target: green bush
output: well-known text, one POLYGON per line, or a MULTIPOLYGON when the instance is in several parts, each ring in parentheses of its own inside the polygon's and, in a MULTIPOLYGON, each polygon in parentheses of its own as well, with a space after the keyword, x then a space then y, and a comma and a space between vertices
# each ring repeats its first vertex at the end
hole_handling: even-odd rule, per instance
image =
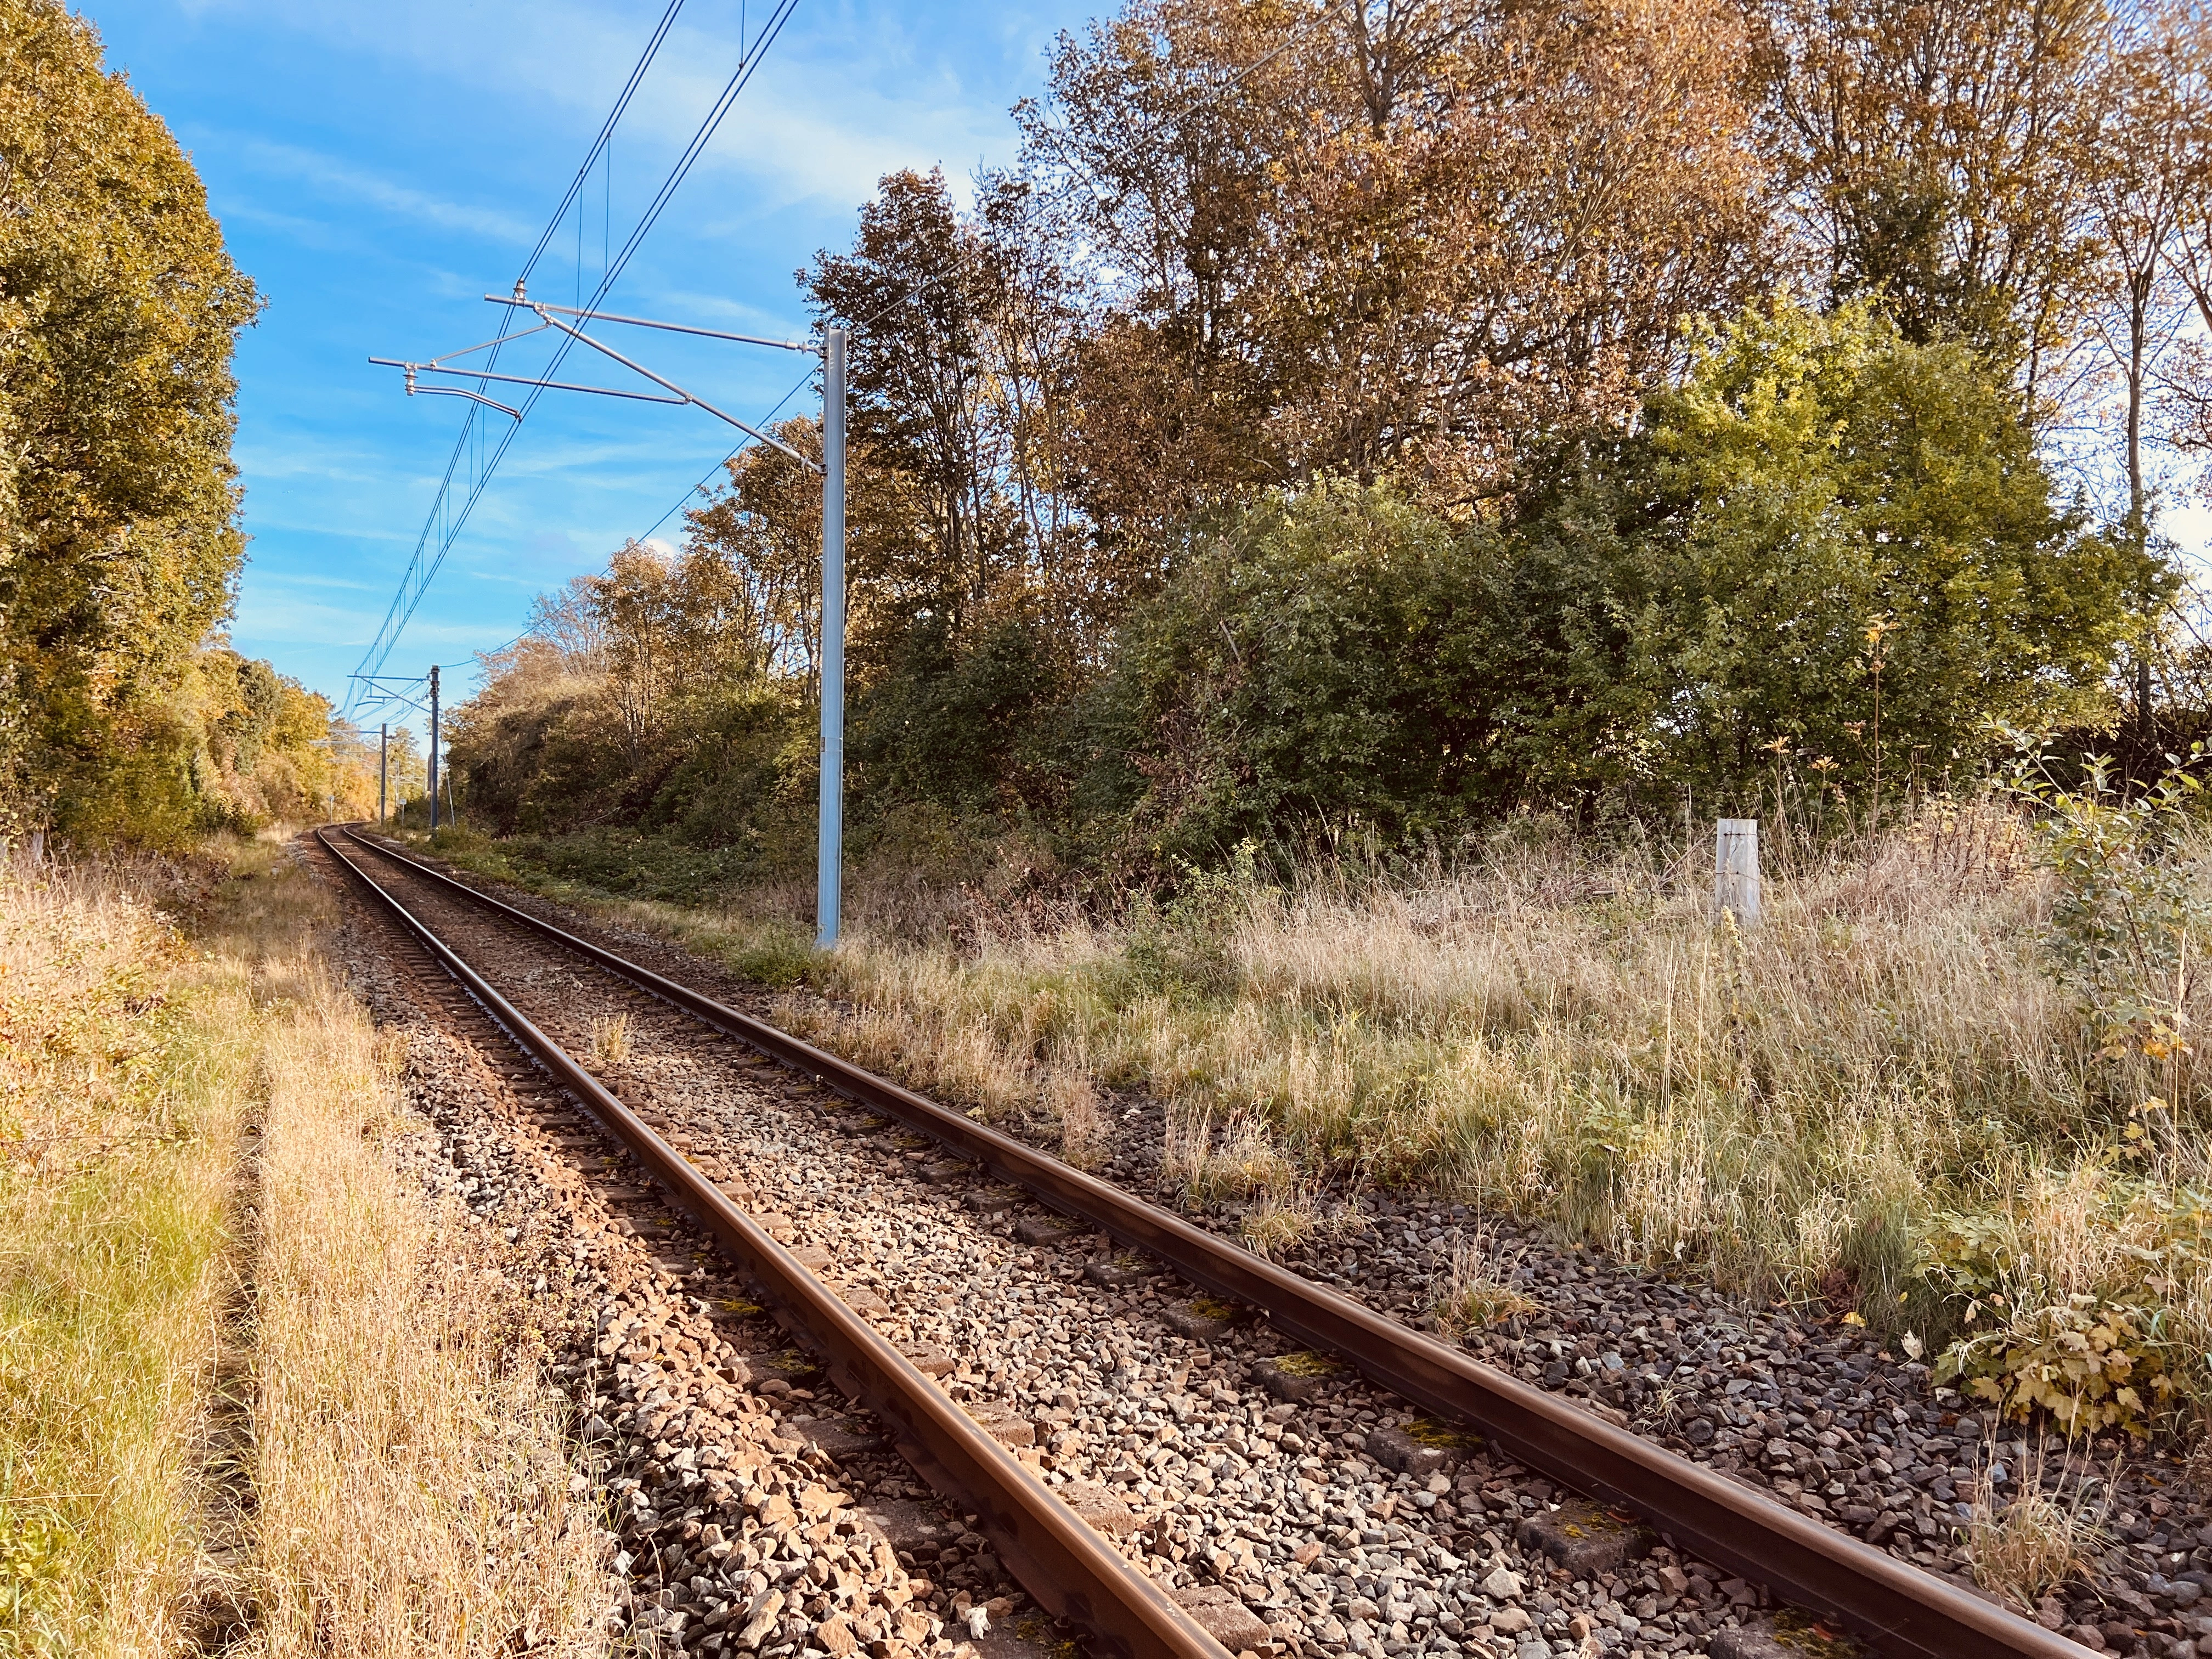
POLYGON ((1390 487, 1325 480, 1266 497, 1197 547, 1160 597, 1126 625, 1086 729, 1098 757, 1076 803, 1115 815, 1127 838, 1158 860, 1210 863, 1245 836, 1273 843, 1359 825, 1400 846, 1525 806, 1677 813, 1682 801, 1734 800, 1747 810, 1802 766, 1842 783, 1977 770, 1991 754, 1996 720, 2045 727, 2098 717, 2114 654, 2175 577, 2166 565, 2064 507, 2009 392, 1960 345, 1908 343, 1866 301, 1821 315, 1788 303, 1751 311, 1702 335, 1686 382, 1652 398, 1637 431, 1579 434, 1529 466, 1497 521, 1449 522, 1390 487))
POLYGON ((1204 544, 1162 599, 1133 618, 1094 710, 1104 763, 1136 787, 1092 781, 1088 799, 1132 798, 1127 831, 1155 859, 1208 864, 1243 839, 1279 840, 1354 821, 1376 824, 1393 838, 1440 826, 1476 805, 1468 792, 1474 735, 1461 715, 1469 680, 1465 648, 1469 622, 1479 613, 1476 569, 1446 524, 1389 487, 1324 481, 1301 493, 1270 495, 1227 532, 1204 544))
POLYGON ((2204 759, 2200 744, 2186 758, 2170 757, 2170 768, 2149 789, 2130 793, 2118 787, 2107 759, 2092 756, 2078 787, 2060 787, 2042 757, 2021 760, 2009 773, 2010 787, 2033 811, 2057 880, 2045 940, 2057 975, 2075 994, 2094 1044, 2110 1060, 2136 1059, 2178 1066, 2188 1052, 2186 1006, 2191 954, 2201 956, 2212 927, 2212 905, 2186 855, 2185 840, 2195 823, 2203 785, 2185 769, 2204 759))
POLYGON ((2185 1193, 2183 1206, 2154 1236, 2141 1237, 2119 1255, 2101 1285, 2073 1288, 2051 1278, 2054 1264, 2039 1261, 2006 1217, 1948 1212, 1937 1216, 1924 1241, 1923 1275, 1945 1299, 1944 1311, 1956 1334, 1936 1360, 1933 1375, 2021 1421, 2045 1412, 2070 1436, 2118 1428, 2138 1436, 2148 1433, 2175 1403, 2178 1365, 2202 1371, 2203 1356, 2177 1351, 2172 1305, 2184 1285, 2199 1279, 2209 1265, 2201 1200, 2185 1193))
POLYGON ((1164 903, 1149 892, 1133 894, 1126 941, 1121 954, 1119 983, 1107 987, 1110 999, 1122 1004, 1138 996, 1218 996, 1234 988, 1237 975, 1231 948, 1235 924, 1267 890, 1258 880, 1257 843, 1247 838, 1233 849, 1225 869, 1206 871, 1182 864, 1176 893, 1164 903))

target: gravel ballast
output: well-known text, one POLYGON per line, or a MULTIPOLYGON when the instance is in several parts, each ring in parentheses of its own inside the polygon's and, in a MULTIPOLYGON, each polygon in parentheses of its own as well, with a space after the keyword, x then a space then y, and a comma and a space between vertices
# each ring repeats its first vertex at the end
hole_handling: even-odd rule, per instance
MULTIPOLYGON (((823 1257, 823 1273, 896 1341, 946 1360, 944 1385, 1158 1578, 1255 1652, 1551 1654, 1722 1651, 1761 1611, 1760 1591, 1636 1538, 1563 1566, 1543 1550, 1546 1522, 1577 1501, 1340 1372, 1291 1353, 1240 1310, 1207 1305, 1090 1234, 1063 1235, 1025 1200, 975 1190, 974 1175, 934 1146, 873 1125, 617 982, 422 887, 423 911, 508 963, 491 976, 575 1053, 589 1047, 592 1020, 625 1016, 633 1043, 627 1060, 593 1068, 687 1152, 823 1257)), ((1513 1279, 1529 1310, 1466 1339, 1470 1352, 1927 1569, 1972 1587, 1961 1535, 1981 1482, 2002 1499, 2034 1473, 2108 1516, 2096 1579, 2046 1597, 2032 1615, 2088 1648, 2190 1658, 2212 1650, 2212 1525, 2184 1467, 2156 1449, 2045 1443, 1930 1387, 1925 1367, 1844 1325, 1729 1299, 1688 1276, 1650 1275, 1443 1200, 1341 1194, 1287 1265, 1425 1328, 1456 1248, 1473 1243, 1513 1279)), ((997 1567, 973 1536, 902 1547, 902 1567, 925 1580, 954 1636, 997 1567)), ((526 896, 502 896, 757 1013, 763 1000, 662 941, 592 925, 526 896)), ((1104 1173, 1150 1196, 1158 1194, 1158 1103, 1130 1100, 1104 1173)))

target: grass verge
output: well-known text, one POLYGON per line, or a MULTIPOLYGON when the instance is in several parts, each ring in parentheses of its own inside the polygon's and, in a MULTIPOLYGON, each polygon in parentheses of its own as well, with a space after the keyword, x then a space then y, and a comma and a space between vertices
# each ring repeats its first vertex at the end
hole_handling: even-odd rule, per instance
POLYGON ((574 1514, 562 1414, 543 1389, 516 1296, 477 1272, 391 1155, 410 1132, 364 1017, 330 980, 315 947, 330 901, 272 842, 232 843, 198 865, 0 866, 0 1654, 143 1655, 210 1644, 245 1654, 445 1654, 593 1650, 602 1580, 589 1516, 574 1514))
MULTIPOLYGON (((1948 1378, 2020 1413, 2050 1407, 2075 1429, 2137 1428, 2212 1391, 2212 1164, 2203 1134, 2209 1101, 2186 1036, 2212 1012, 2190 967, 2208 942, 2173 894, 2206 890, 2212 868, 2199 830, 2163 847, 2088 797, 2027 806, 2002 799, 1940 804, 1882 835, 1771 860, 1762 926, 1744 930, 1709 910, 1710 848, 1589 843, 1545 826, 1514 826, 1451 866, 1385 875, 1335 864, 1272 886, 1244 863, 1187 877, 1171 900, 1133 899, 1119 915, 994 902, 971 889, 951 928, 942 893, 916 905, 860 878, 840 950, 801 963, 779 1017, 825 1047, 989 1113, 1061 1121, 1070 1147, 1097 1156, 1108 1091, 1137 1088, 1168 1103, 1165 1165, 1197 1200, 1233 1206, 1258 1244, 1292 1247, 1345 1186, 1429 1187, 1603 1246, 1633 1264, 1705 1273, 1726 1289, 1852 1318, 1918 1347, 1966 1342, 1948 1378), (2054 1386, 2077 1408, 2025 1387, 2069 1344, 2107 1342, 2115 1355, 2054 1386), (2113 941, 2163 929, 2175 934, 2115 979, 2113 941)), ((453 841, 448 855, 743 964, 764 930, 791 927, 787 896, 755 914, 599 896, 532 861, 530 848, 453 841)))
POLYGON ((179 872, 156 865, 71 870, 20 862, 0 867, 0 1652, 143 1655, 174 1650, 189 1634, 198 1538, 198 1437, 217 1357, 215 1334, 233 1279, 230 1220, 234 1177, 255 1102, 252 1033, 258 1022, 252 970, 196 951, 174 923, 179 908, 204 896, 179 872))
POLYGON ((255 1617, 241 1652, 281 1659, 329 1655, 577 1655, 603 1649, 606 1577, 593 1510, 571 1487, 567 1401, 543 1376, 544 1348, 529 1298, 491 1258, 454 1197, 434 1207, 393 1168, 396 1144, 422 1131, 401 1115, 392 1078, 404 1055, 378 1037, 355 1005, 310 964, 300 973, 298 1000, 264 1045, 268 1125, 261 1153, 254 1345, 255 1503, 251 1589, 255 1617))

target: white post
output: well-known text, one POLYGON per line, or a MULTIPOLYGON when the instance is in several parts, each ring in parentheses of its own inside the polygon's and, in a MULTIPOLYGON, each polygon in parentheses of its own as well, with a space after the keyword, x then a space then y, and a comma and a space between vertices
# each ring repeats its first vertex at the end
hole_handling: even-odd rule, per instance
POLYGON ((1732 912, 1740 928, 1756 926, 1760 917, 1760 879, 1758 844, 1758 820, 1747 818, 1723 818, 1717 821, 1714 893, 1714 913, 1732 912))
POLYGON ((842 747, 844 719, 846 407, 847 329, 835 326, 825 330, 824 351, 823 557, 820 672, 821 757, 817 866, 817 946, 828 950, 837 943, 841 915, 842 747))
POLYGON ((386 826, 388 774, 388 738, 389 725, 387 721, 380 726, 380 784, 378 820, 380 831, 386 826))

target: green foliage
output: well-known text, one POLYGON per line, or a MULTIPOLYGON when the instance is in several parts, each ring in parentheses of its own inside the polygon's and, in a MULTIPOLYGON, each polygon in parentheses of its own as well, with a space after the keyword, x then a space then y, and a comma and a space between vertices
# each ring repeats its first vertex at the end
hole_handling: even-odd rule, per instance
MULTIPOLYGON (((1820 314, 1785 300, 1701 331, 1682 384, 1651 397, 1635 431, 1585 430, 1528 465, 1495 514, 1447 518, 1397 483, 1321 477, 1210 517, 1091 668, 1075 660, 1041 608, 959 611, 921 591, 857 618, 848 801, 855 848, 917 848, 916 825, 968 850, 1020 824, 1060 867, 1182 888, 1249 841, 1270 854, 1352 834, 1394 856, 1522 811, 1658 816, 1725 799, 1747 809, 1802 765, 1836 786, 1980 768, 1997 720, 2045 726, 2094 717, 2115 653, 2172 574, 2060 506, 2009 391, 1960 344, 1909 341, 1867 300, 1820 314)), ((455 722, 454 756, 488 823, 530 834, 631 826, 741 858, 754 876, 799 874, 811 863, 813 693, 792 642, 789 511, 772 582, 739 532, 765 513, 701 520, 715 538, 675 562, 628 548, 581 598, 556 663, 517 658, 455 722), (642 582, 659 597, 651 616, 606 597, 642 582)))
POLYGON ((817 954, 811 937, 801 927, 770 920, 755 924, 741 937, 720 940, 715 950, 726 966, 740 978, 775 989, 787 989, 809 981, 817 966, 817 954))
POLYGON ((441 827, 434 837, 422 838, 444 860, 464 869, 566 900, 625 898, 686 906, 695 912, 684 934, 687 945, 717 958, 739 977, 776 989, 788 988, 812 979, 820 963, 810 932, 783 918, 722 912, 709 920, 696 914, 703 903, 740 884, 732 859, 669 839, 589 830, 556 837, 516 836, 495 842, 472 829, 441 827))
MULTIPOLYGON (((1834 292, 1842 296, 1881 295, 1908 337, 1921 343, 1946 339, 1966 339, 1985 360, 2012 366, 2021 361, 2032 325, 2023 324, 2018 295, 1985 277, 1960 256, 1961 223, 1968 206, 1965 191, 1938 179, 1891 174, 1848 192, 1835 254, 1834 292)), ((2045 257, 2064 260, 2073 250, 2051 247, 2045 257)))
POLYGON ((1938 1358, 1933 1375, 2022 1421, 2045 1411, 2069 1435, 2092 1434, 2111 1426, 2144 1435, 2171 1407, 2178 1383, 2175 1353, 2168 1306, 2180 1281, 2206 1270, 2203 1202, 2185 1192, 2185 1209, 2153 1244, 2131 1247, 2118 1259, 2118 1273, 2094 1289, 2072 1289, 2051 1282, 2043 1265, 2020 1249, 2014 1228, 2002 1217, 1947 1212, 1937 1217, 1924 1242, 1923 1275, 1943 1293, 1960 1335, 1938 1358))
POLYGON ((2116 650, 2172 573, 2063 509, 2008 392, 1960 345, 1905 341, 1869 301, 1822 315, 1783 301, 1704 331, 1684 384, 1653 398, 1636 434, 1583 434, 1530 469, 1502 522, 1453 526, 1389 486, 1325 481, 1266 499, 1200 545, 1161 599, 1132 619, 1098 708, 1108 783, 1092 789, 1156 854, 1206 860, 1244 836, 1277 838, 1357 821, 1401 843, 1521 805, 1678 810, 1681 799, 1755 800, 1782 761, 1860 784, 1979 766, 1990 750, 1991 719, 2053 725, 2094 714, 2116 650))
POLYGON ((1174 896, 1163 904, 1148 892, 1133 893, 1126 942, 1121 954, 1122 983, 1112 988, 1123 1000, 1131 994, 1180 997, 1222 994, 1234 988, 1238 975, 1231 950, 1235 926, 1267 891, 1258 878, 1258 844, 1249 837, 1232 848, 1226 867, 1209 871, 1181 862, 1174 896))
POLYGON ((342 815, 366 815, 374 809, 376 752, 335 718, 329 701, 270 667, 219 644, 196 653, 182 675, 175 702, 185 745, 183 780, 186 798, 179 820, 198 833, 227 829, 247 833, 277 822, 301 823, 323 817, 335 793, 342 815))
POLYGON ((1204 543, 1162 599, 1132 619, 1099 704, 1109 765, 1142 781, 1130 824, 1154 854, 1206 861, 1244 837, 1284 836, 1354 819, 1377 824, 1394 836, 1437 827, 1475 802, 1463 798, 1470 750, 1463 720, 1469 621, 1478 612, 1474 570, 1447 525, 1388 486, 1322 481, 1301 493, 1271 495, 1225 532, 1204 543))
POLYGON ((1684 385, 1652 398, 1637 439, 1577 446, 1526 496, 1514 527, 1508 637, 1538 641, 1533 681, 1569 691, 1557 712, 1534 698, 1507 727, 1536 734, 1521 757, 1561 780, 1741 795, 1775 753, 1825 762, 1857 782, 1972 767, 1987 750, 1987 720, 2052 726, 2094 714, 2103 678, 2150 598, 2172 590, 2172 572, 2063 508, 2010 392, 1961 344, 1905 341, 1870 300, 1822 315, 1783 301, 1704 330, 1684 385))
POLYGON ((63 1652, 66 1640, 52 1618, 66 1597, 68 1523, 46 1506, 32 1507, 12 1502, 0 1516, 0 1651, 40 1654, 63 1652))
POLYGON ((848 754, 852 768, 848 781, 856 805, 864 814, 872 803, 927 801, 952 810, 981 810, 1005 804, 1009 793, 1035 793, 1034 759, 1028 752, 1034 723, 1061 689, 1060 665, 1040 630, 1012 619, 975 630, 964 648, 956 649, 950 621, 937 612, 904 628, 886 672, 860 690, 853 704, 848 754))
POLYGON ((2021 758, 2008 775, 2011 789, 2033 809, 2057 884, 2045 939, 2056 973, 2075 994, 2097 1045, 2110 1059, 2137 1054, 2155 1061, 2177 1060, 2188 1052, 2184 1033, 2190 949, 2212 932, 2212 902, 2182 855, 2181 839, 2194 823, 2203 785, 2185 768, 2203 759, 2200 744, 2186 758, 2169 756, 2169 768, 2150 789, 2127 794, 2116 785, 2108 759, 2093 756, 2078 787, 2060 787, 2042 756, 2021 758))
POLYGON ((1947 1352, 1935 1369, 1938 1382, 1962 1380, 1969 1395, 1997 1406, 2002 1413, 2025 1422, 2038 1410, 2046 1411, 2068 1434, 2085 1435, 2114 1426, 2141 1437, 2166 1407, 2176 1386, 2155 1339, 2159 1317, 2154 1311, 2079 1293, 2015 1316, 2005 1328, 1962 1342, 1947 1352))
POLYGON ((1848 760, 1872 753, 1877 733, 1850 729, 1875 714, 1867 627, 1879 619, 1895 629, 1879 643, 1886 673, 1879 738, 1895 776, 1915 754, 1936 770, 1977 747, 1976 734, 1990 718, 2052 724, 2079 711, 2082 691, 2096 688, 2145 601, 2173 577, 2053 503, 2052 482, 2008 391, 1960 344, 1909 344, 1869 301, 1821 317, 1778 303, 1708 334, 1686 387, 1655 405, 1654 439, 1669 478, 1692 489, 1698 507, 1689 542, 1704 604, 1681 647, 1708 708, 1705 744, 1741 768, 1752 745, 1785 732, 1848 760))
POLYGON ((507 856, 558 879, 599 894, 696 905, 738 885, 749 872, 741 856, 726 850, 703 849, 665 836, 647 836, 621 830, 588 829, 562 835, 517 837, 504 845, 507 856))
MULTIPOLYGON (((604 678, 566 672, 552 663, 535 661, 496 676, 485 693, 457 710, 451 726, 450 768, 461 781, 469 817, 491 833, 520 835, 554 845, 573 839, 586 866, 576 877, 610 891, 628 890, 593 850, 641 831, 653 842, 688 848, 705 861, 669 879, 692 884, 775 874, 804 857, 812 842, 805 823, 815 773, 806 710, 791 691, 737 665, 725 678, 700 677, 660 695, 649 721, 625 722, 619 693, 604 678)), ((658 883, 657 863, 635 879, 658 883)))
POLYGON ((0 801, 13 817, 53 824, 77 838, 175 841, 192 829, 197 807, 185 773, 194 733, 172 706, 195 650, 228 610, 244 549, 231 456, 232 337, 256 313, 254 289, 231 264, 189 159, 119 76, 103 73, 97 35, 57 0, 0 0, 0 801))

